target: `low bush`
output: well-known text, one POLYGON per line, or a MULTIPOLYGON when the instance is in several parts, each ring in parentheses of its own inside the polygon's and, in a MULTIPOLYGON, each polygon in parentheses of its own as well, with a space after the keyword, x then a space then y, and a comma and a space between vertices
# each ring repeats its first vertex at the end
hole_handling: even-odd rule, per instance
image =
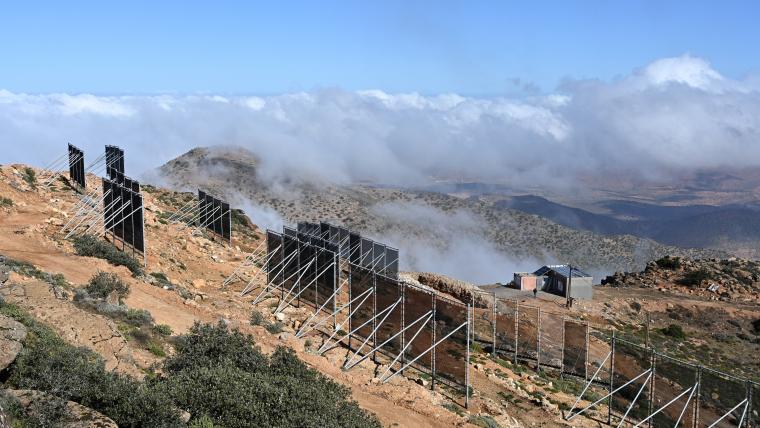
POLYGON ((167 394, 172 397, 178 406, 201 418, 205 415, 216 425, 232 428, 254 426, 272 426, 276 427, 309 426, 380 427, 378 420, 347 399, 351 391, 309 368, 289 349, 279 346, 269 358, 261 353, 251 337, 234 330, 230 331, 221 323, 215 326, 196 324, 189 333, 178 338, 175 355, 166 360, 164 366, 165 377, 160 381, 167 394))
POLYGON ((7 266, 13 271, 22 276, 31 277, 47 283, 51 285, 65 288, 69 288, 70 285, 63 274, 52 274, 42 271, 32 264, 27 262, 11 259, 0 255, 0 263, 4 264, 7 266))
POLYGON ((661 329, 660 330, 661 333, 672 338, 682 340, 686 338, 686 335, 681 326, 676 324, 670 324, 669 326, 661 329))
POLYGON ((276 322, 268 323, 265 327, 265 329, 271 334, 276 334, 280 333, 285 330, 284 329, 285 325, 282 322, 278 321, 274 321, 276 322))
POLYGON ((710 279, 710 272, 705 269, 697 269, 689 272, 682 278, 678 281, 680 284, 690 286, 696 286, 700 285, 702 281, 710 279))
POLYGON ((165 324, 159 324, 154 326, 153 327, 153 332, 161 336, 166 337, 171 336, 173 332, 170 326, 165 324))
POLYGON ((680 257, 675 257, 665 256, 655 261, 658 267, 665 269, 675 270, 681 267, 680 257))
POLYGON ((111 273, 100 271, 98 271, 89 281, 85 289, 90 297, 93 298, 106 299, 110 294, 115 292, 120 300, 127 296, 130 290, 128 285, 121 280, 115 273, 111 273))
POLYGON ((100 258, 106 260, 111 264, 117 266, 125 266, 132 272, 133 276, 138 276, 143 273, 141 264, 133 257, 125 253, 120 251, 114 246, 108 242, 99 239, 92 235, 87 234, 73 238, 73 244, 77 255, 100 258))
POLYGON ((9 198, 5 197, 0 197, 0 208, 11 207, 13 206, 13 200, 9 198))
POLYGON ((251 314, 249 322, 250 322, 250 325, 255 326, 261 326, 266 324, 267 322, 264 316, 261 312, 257 310, 253 310, 251 314))
POLYGON ((27 326, 29 331, 24 348, 9 369, 8 386, 18 389, 33 389, 50 393, 64 400, 74 401, 104 414, 112 419, 120 426, 142 426, 169 427, 182 426, 178 412, 172 401, 162 394, 149 382, 140 382, 133 378, 106 370, 103 360, 95 353, 86 348, 73 346, 65 342, 51 330, 14 305, 3 302, 0 306, 0 313, 13 318, 27 326))
POLYGON ((30 167, 25 167, 23 173, 22 172, 22 177, 27 184, 33 189, 36 189, 37 181, 36 172, 30 167))

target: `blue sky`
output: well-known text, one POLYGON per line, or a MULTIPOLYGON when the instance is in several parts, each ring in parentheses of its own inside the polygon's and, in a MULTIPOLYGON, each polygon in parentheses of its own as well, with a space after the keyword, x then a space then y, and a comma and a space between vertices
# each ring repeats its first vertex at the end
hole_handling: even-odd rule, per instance
POLYGON ((0 89, 31 93, 65 92, 70 93, 119 94, 184 93, 269 94, 337 87, 349 90, 367 89, 428 94, 454 92, 474 97, 551 91, 565 78, 591 78, 612 79, 657 59, 686 53, 706 59, 725 76, 736 78, 760 70, 760 32, 755 21, 760 11, 760 2, 644 1, 588 1, 509 2, 407 1, 206 2, 179 1, 123 2, 6 2, 0 8, 0 89))

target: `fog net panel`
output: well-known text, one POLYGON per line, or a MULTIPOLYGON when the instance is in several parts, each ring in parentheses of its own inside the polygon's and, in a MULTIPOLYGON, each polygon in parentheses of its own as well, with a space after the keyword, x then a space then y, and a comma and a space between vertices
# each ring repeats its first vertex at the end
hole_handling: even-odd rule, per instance
POLYGON ((475 293, 473 296, 473 336, 474 340, 490 347, 493 346, 494 336, 494 316, 495 295, 483 293, 475 293))
POLYGON ((436 340, 440 340, 456 330, 457 331, 435 347, 435 368, 437 376, 454 384, 464 387, 466 383, 467 347, 467 327, 460 327, 468 321, 467 306, 462 303, 437 296, 435 306, 435 312, 436 340))
POLYGON ((288 290, 292 288, 296 290, 298 289, 293 287, 298 279, 298 269, 299 265, 298 250, 298 242, 295 237, 284 234, 282 238, 283 246, 283 258, 284 262, 283 267, 283 273, 282 277, 284 281, 282 288, 288 290))
MULTIPOLYGON (((378 320, 378 329, 376 333, 376 342, 378 345, 386 341, 396 334, 400 332, 402 328, 402 314, 403 302, 398 300, 402 297, 401 286, 397 280, 380 275, 375 275, 376 293, 376 311, 379 313, 388 308, 393 307, 395 308, 383 314, 378 320)), ((399 335, 383 346, 382 350, 395 357, 401 350, 401 335, 399 335)))
POLYGON ((199 226, 205 224, 206 202, 206 193, 199 189, 198 192, 198 197, 197 220, 196 225, 199 226))
POLYGON ((660 354, 655 354, 655 371, 652 396, 653 411, 671 403, 653 418, 653 426, 665 426, 674 427, 680 416, 680 426, 692 427, 696 401, 696 393, 690 398, 690 392, 684 393, 694 387, 697 381, 697 370, 695 366, 660 354), (684 408, 686 409, 681 417, 681 414, 684 408))
POLYGON ((651 354, 646 348, 620 339, 616 339, 613 366, 613 377, 612 384, 613 390, 623 386, 630 381, 635 380, 613 395, 611 413, 616 424, 632 403, 642 386, 644 387, 635 405, 628 416, 627 421, 640 421, 642 413, 648 411, 649 389, 647 384, 647 376, 641 374, 651 368, 651 354))
POLYGON ((348 259, 352 265, 361 265, 361 255, 362 257, 361 248, 361 238, 359 234, 353 233, 349 233, 349 254, 348 259))
POLYGON ((562 367, 563 359, 563 325, 564 319, 563 315, 545 311, 541 311, 540 330, 540 365, 543 366, 556 368, 558 369, 562 367))
POLYGON ((337 260, 337 245, 328 244, 326 249, 318 251, 317 258, 317 265, 316 269, 318 274, 316 292, 317 292, 316 303, 318 308, 324 306, 326 311, 331 312, 333 311, 335 299, 333 295, 337 284, 338 271, 337 260))
MULTIPOLYGON (((411 328, 403 333, 405 346, 408 345, 404 355, 405 361, 410 361, 418 357, 420 358, 414 363, 414 367, 421 370, 426 373, 432 373, 432 353, 422 354, 425 351, 429 349, 433 342, 433 329, 431 321, 425 322, 424 327, 420 330, 423 321, 420 321, 411 328), (419 331, 421 331, 412 342, 413 336, 419 331)), ((409 284, 405 284, 404 291, 404 316, 405 326, 409 326, 416 320, 429 314, 433 308, 433 295, 429 292, 423 289, 409 284)))
MULTIPOLYGON (((745 381, 711 369, 702 368, 699 404, 699 420, 698 427, 709 427, 721 417, 743 401, 746 397, 747 387, 745 381)), ((717 428, 737 427, 743 408, 742 405, 714 426, 717 428)))
POLYGON ((144 217, 143 199, 141 194, 133 193, 132 214, 132 221, 134 234, 133 241, 133 247, 137 250, 144 253, 145 251, 144 217))
POLYGON ((134 246, 134 227, 132 215, 133 207, 132 205, 134 201, 132 197, 136 195, 126 188, 122 188, 122 195, 124 203, 124 208, 120 216, 122 219, 124 242, 129 245, 134 246))
POLYGON ((282 247, 283 241, 281 235, 269 230, 266 232, 267 238, 267 283, 278 286, 282 279, 281 265, 282 263, 282 247))
POLYGON ((374 242, 372 248, 372 263, 371 268, 376 272, 380 273, 384 273, 385 261, 385 246, 381 244, 374 242))
POLYGON ((297 237, 297 230, 287 226, 283 226, 283 234, 287 236, 294 237, 294 238, 297 237))
POLYGON ((318 262, 317 257, 317 252, 320 248, 303 241, 299 241, 299 266, 301 279, 299 283, 298 290, 300 294, 299 298, 299 302, 305 302, 313 307, 317 305, 317 267, 318 262))
POLYGON ((361 238, 361 260, 359 265, 365 268, 370 269, 372 268, 373 246, 373 242, 370 240, 365 238, 361 238))
POLYGON ((352 336, 362 341, 368 337, 370 339, 367 343, 374 347, 370 337, 373 329, 373 325, 370 321, 365 327, 358 328, 369 320, 374 316, 374 306, 375 302, 374 289, 374 274, 368 269, 350 264, 350 296, 352 301, 350 305, 350 323, 352 331, 358 329, 352 336), (361 294, 362 298, 358 298, 361 294))
POLYGON ((395 248, 389 247, 385 247, 385 275, 394 278, 398 277, 399 265, 399 250, 395 248))
POLYGON ((349 254, 349 230, 340 226, 339 231, 339 253, 341 258, 347 258, 349 254))
POLYGON ((589 334, 587 371, 589 378, 598 371, 597 377, 594 381, 608 385, 610 377, 612 361, 610 357, 612 348, 610 338, 602 332, 595 330, 590 330, 589 334))
POLYGON ((496 345, 497 351, 509 352, 514 353, 517 348, 516 322, 517 318, 517 303, 514 301, 497 299, 495 319, 496 325, 496 345))
POLYGON ((538 353, 539 316, 539 309, 534 307, 524 306, 518 306, 518 328, 517 353, 518 357, 530 360, 536 360, 538 353))
MULTIPOLYGON (((564 343, 564 349, 560 349, 563 373, 574 375, 587 380, 588 340, 588 325, 567 319, 564 323, 564 337, 560 343, 564 343)), ((546 345, 542 340, 542 348, 546 345)), ((542 324, 542 329, 546 326, 542 324)))

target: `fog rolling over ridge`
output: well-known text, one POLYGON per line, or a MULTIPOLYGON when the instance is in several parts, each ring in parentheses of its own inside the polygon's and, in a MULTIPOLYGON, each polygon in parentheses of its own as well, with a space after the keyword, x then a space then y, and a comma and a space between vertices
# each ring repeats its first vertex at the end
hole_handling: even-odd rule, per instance
POLYGON ((292 224, 298 221, 330 221, 356 230, 369 237, 400 249, 402 269, 426 271, 448 274, 464 280, 481 283, 506 282, 514 271, 531 270, 543 263, 567 262, 576 264, 598 276, 617 270, 630 270, 642 267, 647 261, 669 254, 696 257, 721 256, 722 252, 706 250, 691 250, 665 246, 654 241, 628 236, 604 236, 565 227, 537 216, 498 206, 487 199, 456 197, 440 193, 419 191, 389 186, 343 185, 297 181, 271 183, 268 178, 260 179, 257 172, 263 162, 244 149, 228 147, 195 149, 165 164, 158 171, 164 184, 174 188, 192 190, 196 187, 206 188, 226 197, 252 215, 254 222, 277 229, 284 223, 292 224))

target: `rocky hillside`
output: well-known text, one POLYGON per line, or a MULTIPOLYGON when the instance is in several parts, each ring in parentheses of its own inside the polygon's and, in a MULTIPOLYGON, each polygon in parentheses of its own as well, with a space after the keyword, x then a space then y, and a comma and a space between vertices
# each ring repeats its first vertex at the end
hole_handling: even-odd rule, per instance
MULTIPOLYGON (((651 240, 627 235, 604 236, 563 226, 536 215, 498 205, 486 198, 460 198, 441 193, 365 185, 340 186, 310 182, 303 179, 272 185, 257 177, 258 158, 240 148, 196 148, 162 166, 158 172, 170 186, 184 189, 207 188, 241 204, 247 198, 256 205, 272 209, 289 222, 300 220, 329 220, 359 230, 404 249, 406 270, 435 270, 424 264, 424 255, 418 255, 428 247, 437 248, 445 254, 448 250, 460 255, 451 247, 456 244, 468 248, 460 252, 470 255, 482 250, 480 259, 489 258, 504 266, 502 276, 511 277, 508 264, 528 267, 545 262, 567 262, 576 264, 594 273, 641 269, 648 261, 668 254, 696 258, 727 256, 717 251, 686 249, 663 245, 651 240)), ((439 272, 457 276, 457 272, 434 266, 439 272)), ((477 278, 463 278, 477 283, 477 278)))
POLYGON ((760 302, 760 262, 750 260, 734 258, 722 259, 699 259, 695 260, 668 256, 648 263, 643 271, 629 273, 617 272, 603 280, 601 284, 613 287, 634 287, 653 288, 706 297, 726 301, 730 300, 752 302, 760 302))

